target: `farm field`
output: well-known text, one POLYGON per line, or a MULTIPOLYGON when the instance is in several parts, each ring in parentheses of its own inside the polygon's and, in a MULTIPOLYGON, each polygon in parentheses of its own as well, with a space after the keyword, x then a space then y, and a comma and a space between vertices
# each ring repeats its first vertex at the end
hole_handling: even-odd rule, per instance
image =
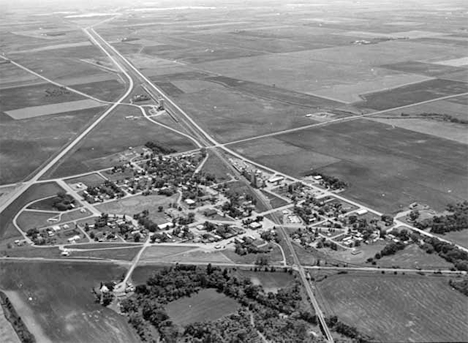
POLYGON ((36 258, 60 258, 61 251, 56 247, 14 247, 3 252, 3 254, 7 255, 10 257, 15 257, 36 258))
POLYGON ((384 110, 430 100, 436 98, 458 94, 462 94, 468 92, 468 83, 457 81, 444 80, 440 79, 436 79, 401 87, 386 91, 370 93, 363 95, 364 101, 365 102, 359 103, 359 106, 376 110, 384 110))
POLYGON ((240 308, 240 304, 236 301, 213 289, 202 289, 197 294, 190 297, 185 297, 169 303, 166 307, 166 311, 173 322, 179 325, 184 326, 195 322, 204 321, 211 321, 216 320, 225 316, 236 312, 240 308))
POLYGON ((110 264, 83 263, 73 262, 52 263, 43 262, 13 263, 1 262, 0 275, 0 288, 5 291, 19 313, 38 341, 43 342, 85 342, 92 341, 97 343, 110 341, 126 343, 139 341, 137 336, 127 323, 126 318, 94 302, 94 297, 90 291, 92 287, 99 286, 99 283, 117 279, 125 272, 125 268, 110 264))
POLYGON ((106 159, 107 156, 118 154, 126 150, 130 147, 136 147, 141 146, 150 141, 159 141, 170 147, 175 149, 179 152, 190 150, 195 148, 190 140, 173 132, 152 123, 141 117, 141 112, 135 108, 121 105, 95 128, 68 156, 55 170, 51 170, 46 176, 61 177, 112 167, 117 163, 114 161, 106 159), (138 118, 133 120, 125 119, 125 117, 132 115, 138 118))
MULTIPOLYGON (((4 89, 0 92, 0 111, 5 112, 32 107, 77 101, 86 99, 85 97, 73 92, 61 92, 60 88, 51 84, 41 84, 37 85, 4 89), (47 95, 51 93, 55 91, 57 95, 47 95)), ((13 115, 13 119, 22 119, 22 117, 17 118, 13 115)), ((60 112, 66 112, 65 108, 60 112)))
POLYGON ((140 195, 134 196, 97 205, 96 208, 103 213, 120 214, 132 215, 147 210, 149 211, 149 218, 159 224, 165 224, 171 220, 163 212, 159 212, 158 207, 163 206, 165 210, 169 204, 175 202, 179 196, 176 194, 170 197, 158 195, 150 195, 146 196, 140 195))
POLYGON ((233 146, 236 151, 270 167, 296 177, 300 177, 312 170, 337 177, 348 183, 350 187, 342 194, 383 212, 397 211, 415 201, 427 203, 435 209, 443 209, 447 203, 460 201, 468 197, 464 186, 467 182, 465 162, 466 156, 465 146, 459 143, 416 132, 366 120, 356 120, 345 123, 335 124, 320 128, 312 128, 300 131, 238 144, 233 146))
POLYGON ((384 114, 370 117, 371 120, 387 124, 430 135, 459 142, 464 144, 468 144, 465 125, 461 124, 440 121, 421 117, 419 118, 415 117, 425 113, 432 113, 444 115, 448 115, 459 120, 467 120, 468 106, 468 101, 462 96, 453 98, 410 107, 401 110, 391 111, 384 114), (400 117, 402 113, 411 117, 411 119, 405 119, 405 117, 400 117))
POLYGON ((42 165, 45 161, 56 153, 60 147, 69 142, 70 138, 74 137, 78 133, 97 115, 103 110, 100 108, 94 108, 85 110, 63 113, 51 116, 39 117, 21 120, 0 120, 0 129, 2 133, 0 140, 0 184, 5 184, 19 181, 24 179, 42 165))
POLYGON ((329 277, 325 280, 316 284, 326 304, 325 308, 328 314, 336 314, 340 320, 349 325, 355 326, 359 331, 371 335, 376 340, 387 342, 403 341, 426 342, 447 342, 466 341, 468 337, 465 329, 468 316, 466 309, 468 302, 466 297, 449 286, 447 278, 441 277, 400 276, 388 275, 361 275, 349 274, 329 277))
POLYGON ((120 81, 114 80, 109 80, 105 81, 85 83, 77 85, 73 85, 72 88, 96 98, 103 101, 116 101, 124 93, 125 87, 120 81))

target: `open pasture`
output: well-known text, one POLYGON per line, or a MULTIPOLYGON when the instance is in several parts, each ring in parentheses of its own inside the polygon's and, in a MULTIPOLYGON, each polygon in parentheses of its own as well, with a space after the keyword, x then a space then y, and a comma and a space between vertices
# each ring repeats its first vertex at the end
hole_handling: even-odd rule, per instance
POLYGON ((18 312, 39 342, 91 342, 102 343, 111 341, 117 343, 138 342, 138 337, 128 324, 126 318, 96 303, 93 294, 89 291, 93 287, 98 287, 99 283, 119 279, 126 269, 117 265, 102 263, 55 262, 51 263, 43 262, 2 262, 0 270, 0 288, 6 292, 18 312))
POLYGON ((106 81, 85 83, 78 85, 74 85, 72 88, 84 93, 92 96, 100 100, 105 101, 115 101, 124 93, 125 87, 122 83, 116 80, 108 80, 106 81))
POLYGON ((345 195, 356 201, 361 202, 384 212, 396 211, 414 201, 427 203, 436 209, 443 209, 448 202, 458 202, 467 198, 466 189, 466 147, 459 143, 367 120, 355 120, 349 122, 331 125, 319 128, 312 128, 268 138, 251 141, 234 145, 235 149, 246 156, 293 176, 300 177, 311 170, 334 176, 348 183, 349 187, 345 195), (318 153, 318 164, 311 155, 310 168, 302 169, 304 158, 311 152, 318 153))
POLYGON ((466 297, 449 286, 447 277, 434 277, 379 275, 363 275, 349 274, 332 276, 317 284, 321 297, 324 301, 329 315, 337 315, 340 320, 347 324, 355 327, 360 331, 371 336, 376 340, 386 342, 401 342, 405 341, 422 342, 458 342, 467 340, 466 324, 468 317, 466 310, 468 302, 466 297))
POLYGON ((255 98, 251 96, 219 86, 218 89, 203 90, 195 93, 181 95, 176 98, 180 107, 187 111, 187 113, 197 120, 214 135, 216 139, 222 142, 226 142, 291 128, 313 123, 311 119, 305 117, 312 109, 297 106, 268 99, 255 98))
POLYGON ((10 183, 19 181, 25 178, 44 163, 47 159, 54 155, 58 150, 79 132, 88 124, 90 120, 100 112, 102 108, 95 108, 85 110, 63 113, 51 116, 46 116, 27 119, 19 121, 13 120, 0 122, 0 128, 2 135, 0 142, 0 184, 10 183))
POLYGON ((465 93, 468 92, 468 83, 439 79, 435 79, 393 89, 386 91, 371 93, 362 95, 364 101, 357 104, 358 106, 377 110, 384 110, 407 105, 421 102, 441 97, 465 93))
POLYGON ((196 294, 189 297, 185 297, 172 302, 166 306, 166 310, 169 316, 174 323, 183 326, 196 322, 205 321, 213 321, 222 318, 222 317, 236 312, 240 308, 240 304, 237 301, 222 294, 213 289, 203 289, 196 294))
POLYGON ((133 107, 125 106, 121 105, 110 115, 104 120, 91 132, 56 170, 51 172, 52 175, 62 177, 112 167, 119 163, 113 160, 101 159, 107 156, 120 153, 131 147, 141 146, 150 141, 156 140, 180 152, 193 149, 194 147, 190 140, 174 132, 170 131, 155 124, 142 117, 140 110, 133 107), (136 119, 126 119, 126 116, 135 116, 136 119))

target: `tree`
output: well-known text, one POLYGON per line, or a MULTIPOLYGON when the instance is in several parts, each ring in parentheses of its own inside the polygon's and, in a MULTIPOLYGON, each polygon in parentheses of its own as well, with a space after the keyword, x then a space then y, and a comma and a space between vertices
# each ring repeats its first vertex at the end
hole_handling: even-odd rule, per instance
POLYGON ((158 212, 162 212, 163 210, 163 206, 161 205, 159 206, 158 207, 158 212))
POLYGON ((420 214, 421 213, 417 210, 413 210, 409 213, 409 217, 411 221, 415 221, 419 218, 420 214))

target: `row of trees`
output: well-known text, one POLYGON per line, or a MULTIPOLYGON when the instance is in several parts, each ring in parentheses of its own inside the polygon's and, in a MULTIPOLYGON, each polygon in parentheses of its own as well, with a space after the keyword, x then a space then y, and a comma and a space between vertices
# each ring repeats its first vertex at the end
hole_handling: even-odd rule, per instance
POLYGON ((447 210, 450 214, 439 216, 435 216, 431 218, 423 220, 419 222, 415 223, 415 226, 421 229, 431 228, 432 233, 440 234, 444 234, 447 232, 456 231, 460 231, 468 228, 468 201, 464 201, 455 205, 448 205, 447 210))

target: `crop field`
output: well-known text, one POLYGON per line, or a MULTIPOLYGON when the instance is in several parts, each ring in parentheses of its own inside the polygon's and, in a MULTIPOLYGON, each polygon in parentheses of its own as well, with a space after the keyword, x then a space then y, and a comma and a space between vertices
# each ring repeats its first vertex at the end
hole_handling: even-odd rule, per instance
POLYGON ((119 343, 136 342, 138 338, 127 322, 126 318, 96 303, 90 289, 99 285, 100 281, 105 282, 117 279, 125 272, 125 268, 111 264, 105 264, 69 262, 58 263, 30 262, 24 263, 17 262, 13 263, 2 262, 0 270, 0 288, 6 292, 18 312, 39 342, 94 342, 98 343, 111 341, 119 343))
POLYGON ((12 88, 13 87, 35 83, 41 83, 46 82, 32 74, 25 71, 14 65, 10 63, 0 63, 0 75, 2 76, 0 80, 0 89, 12 88))
POLYGON ((185 297, 169 303, 166 307, 167 312, 172 321, 176 324, 183 326, 196 322, 203 321, 211 321, 219 319, 225 316, 236 312, 240 308, 240 304, 237 301, 222 294, 213 289, 203 289, 196 294, 190 297, 185 297))
POLYGON ((4 253, 10 257, 15 257, 36 258, 60 258, 60 254, 61 252, 58 247, 17 247, 15 246, 11 249, 7 249, 4 253))
MULTIPOLYGON (((431 135, 465 144, 468 144, 465 125, 426 117, 422 117, 422 114, 431 113, 443 115, 447 115, 460 120, 468 120, 468 102, 459 101, 457 97, 451 99, 431 102, 426 104, 418 105, 407 108, 401 110, 391 111, 381 115, 377 115, 369 118, 371 120, 395 126, 414 131, 431 135), (402 113, 403 113, 411 118, 401 116, 402 113)), ((463 100, 462 96, 459 100, 463 100)))
POLYGON ((324 281, 316 284, 326 304, 326 312, 333 309, 331 314, 336 314, 340 320, 349 325, 355 326, 359 331, 371 335, 376 340, 386 342, 400 342, 404 341, 425 342, 453 342, 466 341, 468 337, 466 330, 468 300, 465 296, 450 287, 446 278, 424 277, 417 276, 355 275, 350 274, 329 277, 324 281))
POLYGON ((150 122, 141 117, 141 112, 133 107, 123 106, 119 106, 114 113, 110 115, 104 120, 91 132, 56 170, 51 172, 52 175, 62 177, 112 167, 117 163, 103 160, 102 163, 92 163, 92 160, 97 160, 110 155, 117 154, 131 147, 136 147, 141 146, 150 141, 155 141, 163 142, 165 145, 175 149, 179 152, 190 150, 195 148, 191 141, 184 137, 150 122), (124 118, 130 115, 138 117, 132 121, 124 118))
POLYGON ((363 95, 361 96, 366 100, 358 105, 359 106, 376 110, 384 110, 430 100, 435 98, 459 94, 468 92, 468 83, 456 81, 444 80, 440 79, 436 79, 401 87, 386 91, 371 93, 363 95))
POLYGON ((344 195, 384 212, 396 211, 414 201, 422 201, 437 209, 443 209, 448 202, 458 202, 468 197, 464 186, 467 181, 465 164, 466 156, 465 146, 459 143, 367 120, 357 120, 319 128, 313 128, 269 138, 246 142, 233 146, 237 151, 268 166, 293 176, 300 177, 312 169, 319 172, 337 177, 350 185, 344 195), (314 166, 314 158, 308 159, 311 152, 319 154, 318 163, 314 166), (307 169, 301 167, 305 160, 310 161, 307 169))
POLYGON ((88 76, 93 77, 100 74, 109 75, 109 73, 104 71, 100 68, 78 60, 78 59, 57 56, 57 55, 55 50, 40 52, 41 59, 38 54, 23 54, 11 55, 10 58, 14 61, 56 82, 67 84, 67 80, 74 80, 88 76))
POLYGON ((58 192, 63 191, 63 190, 57 183, 53 182, 47 182, 49 183, 36 184, 31 186, 6 208, 0 215, 0 238, 4 235, 11 221, 21 208, 31 202, 45 197, 54 195, 58 192))
POLYGON ((19 121, 12 120, 0 122, 0 128, 2 135, 0 142, 0 184, 10 183, 20 181, 28 176, 54 154, 65 144, 88 124, 91 119, 102 110, 99 108, 70 112, 49 116, 26 119, 19 121))
POLYGON ((16 120, 20 120, 38 117, 42 116, 47 115, 59 114, 65 112, 78 111, 93 108, 105 106, 105 105, 101 103, 91 99, 87 99, 85 100, 81 100, 65 102, 54 104, 45 105, 22 108, 14 110, 6 111, 4 112, 11 117, 16 120))
POLYGON ((158 212, 158 207, 162 205, 165 209, 169 203, 175 202, 178 197, 177 194, 170 197, 158 195, 149 195, 147 196, 139 195, 100 204, 96 206, 98 210, 105 213, 120 214, 125 214, 132 215, 148 209, 150 215, 150 219, 154 220, 158 224, 163 224, 170 221, 164 212, 158 212))
POLYGON ((177 262, 180 255, 185 255, 186 252, 189 252, 197 249, 199 247, 195 246, 171 246, 157 245, 155 246, 147 247, 141 257, 139 261, 153 261, 163 259, 167 262, 173 258, 173 262, 177 262))
MULTIPOLYGON (((60 88, 51 84, 40 84, 31 86, 19 87, 4 89, 0 92, 0 111, 4 112, 31 107, 63 103, 86 99, 84 97, 73 92, 61 93, 61 95, 53 96, 47 96, 48 92, 60 92, 60 88)), ((60 112, 66 112, 65 108, 60 112)))
POLYGON ((243 270, 239 270, 238 273, 243 277, 247 278, 251 280, 253 284, 262 286, 265 292, 271 292, 276 293, 279 289, 288 287, 294 284, 295 279, 293 275, 286 273, 282 271, 270 272, 258 272, 243 270))

